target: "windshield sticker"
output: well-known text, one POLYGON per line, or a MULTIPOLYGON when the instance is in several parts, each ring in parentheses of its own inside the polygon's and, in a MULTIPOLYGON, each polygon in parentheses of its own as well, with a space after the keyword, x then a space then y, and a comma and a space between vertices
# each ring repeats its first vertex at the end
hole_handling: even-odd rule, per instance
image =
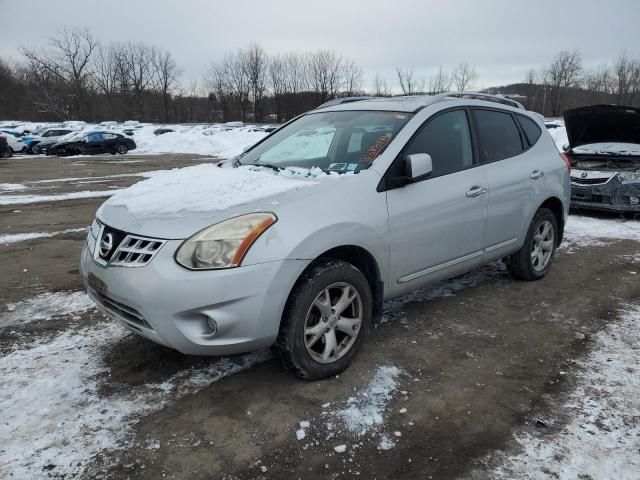
POLYGON ((329 165, 328 170, 333 171, 343 171, 347 168, 347 164, 345 163, 333 163, 329 165))
POLYGON ((366 155, 361 156, 360 161, 366 163, 371 164, 376 159, 379 154, 389 142, 391 139, 391 134, 385 133, 378 138, 375 143, 368 148, 366 155))
POLYGON ((355 171, 357 169, 358 165, 357 163, 351 163, 347 165, 347 171, 355 171))

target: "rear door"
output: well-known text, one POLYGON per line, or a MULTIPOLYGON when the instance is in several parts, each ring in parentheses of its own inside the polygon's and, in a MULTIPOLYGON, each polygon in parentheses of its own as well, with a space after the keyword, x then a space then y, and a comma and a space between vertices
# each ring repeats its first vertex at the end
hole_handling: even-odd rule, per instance
POLYGON ((432 157, 433 171, 430 178, 387 191, 390 237, 390 280, 395 283, 389 287, 396 292, 409 290, 426 283, 470 269, 479 264, 482 256, 487 208, 487 180, 483 170, 475 163, 468 113, 465 109, 454 109, 441 112, 428 119, 408 143, 389 170, 386 175, 399 175, 394 172, 407 154, 426 153, 432 157))
POLYGON ((500 252, 513 250, 515 245, 521 243, 526 232, 526 224, 534 197, 534 189, 532 183, 537 175, 543 176, 542 169, 536 166, 535 155, 528 151, 528 143, 524 133, 517 123, 515 114, 505 110, 485 108, 474 108, 472 112, 478 144, 479 159, 487 175, 489 191, 485 248, 488 255, 495 256, 500 252))

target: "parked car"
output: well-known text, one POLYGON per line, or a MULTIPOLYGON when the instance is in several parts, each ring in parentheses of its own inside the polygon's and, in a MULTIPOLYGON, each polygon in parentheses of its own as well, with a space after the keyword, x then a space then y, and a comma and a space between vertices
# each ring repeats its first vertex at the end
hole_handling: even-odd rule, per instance
POLYGON ((28 152, 35 154, 41 153, 41 149, 40 145, 43 140, 53 140, 55 144, 57 140, 66 135, 73 132, 73 130, 66 128, 57 128, 49 128, 43 130, 34 136, 26 136, 22 138, 28 152))
POLYGON ((11 157, 13 152, 12 153, 12 149, 9 146, 7 141, 7 137, 1 134, 0 139, 0 157, 2 158, 11 157))
POLYGON ((85 155, 111 153, 112 154, 126 154, 128 151, 136 148, 135 142, 131 139, 120 134, 109 132, 93 131, 95 132, 83 132, 47 147, 47 155, 55 155, 62 156, 77 155, 81 154, 85 155))
POLYGON ((364 100, 340 103, 306 113, 272 133, 231 162, 173 171, 140 183, 104 203, 92 224, 81 258, 81 273, 91 297, 103 311, 137 334, 187 354, 210 355, 232 354, 271 346, 284 365, 305 379, 329 377, 347 367, 360 349, 371 323, 382 318, 383 301, 502 258, 515 279, 539 280, 549 271, 562 236, 570 201, 569 161, 559 153, 541 118, 514 101, 486 95, 446 94, 364 100))
POLYGON ((11 130, 4 129, 0 131, 5 137, 7 142, 13 153, 17 153, 21 152, 26 151, 26 147, 23 141, 20 137, 20 134, 16 132, 11 130))
POLYGON ((154 135, 162 135, 162 134, 174 132, 176 130, 174 130, 170 128, 157 128, 153 131, 154 135))
POLYGON ((569 144, 566 152, 573 166, 571 175, 572 185, 572 206, 577 208, 618 212, 640 212, 640 109, 626 106, 608 105, 594 105, 565 111, 565 122, 569 144))

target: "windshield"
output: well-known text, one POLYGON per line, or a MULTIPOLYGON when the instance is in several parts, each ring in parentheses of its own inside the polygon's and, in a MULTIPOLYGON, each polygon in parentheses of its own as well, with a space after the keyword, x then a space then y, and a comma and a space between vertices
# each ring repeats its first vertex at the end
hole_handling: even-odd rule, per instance
POLYGON ((239 158, 242 164, 262 165, 279 168, 290 167, 299 167, 308 168, 317 167, 327 172, 331 171, 340 173, 355 172, 368 168, 378 156, 382 152, 411 117, 411 113, 376 111, 340 111, 312 113, 305 115, 284 127, 244 154, 239 158))

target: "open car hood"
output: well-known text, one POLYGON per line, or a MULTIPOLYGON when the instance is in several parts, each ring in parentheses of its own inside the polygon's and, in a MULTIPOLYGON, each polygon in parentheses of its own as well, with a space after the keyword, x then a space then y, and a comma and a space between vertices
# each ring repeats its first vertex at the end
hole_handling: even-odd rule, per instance
POLYGON ((565 125, 569 142, 569 150, 584 145, 602 143, 628 143, 640 145, 640 109, 631 107, 612 105, 594 105, 567 110, 564 114, 565 125))

